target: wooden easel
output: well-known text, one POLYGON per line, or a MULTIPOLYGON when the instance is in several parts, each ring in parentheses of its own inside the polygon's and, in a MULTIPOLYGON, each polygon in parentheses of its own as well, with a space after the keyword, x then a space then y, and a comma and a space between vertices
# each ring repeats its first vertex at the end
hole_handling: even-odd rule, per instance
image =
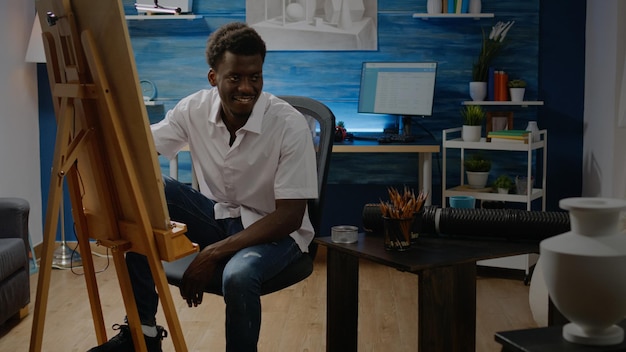
POLYGON ((184 236, 185 226, 169 221, 155 147, 152 141, 123 11, 120 1, 67 0, 37 0, 36 5, 42 27, 49 77, 57 123, 57 133, 45 224, 41 262, 29 351, 41 351, 56 232, 63 179, 67 179, 90 303, 98 344, 106 342, 107 338, 89 241, 93 239, 111 249, 130 328, 136 351, 146 352, 146 347, 124 257, 126 252, 131 251, 143 254, 147 257, 176 351, 187 351, 186 346, 161 262, 174 260, 196 251, 197 247, 184 236))

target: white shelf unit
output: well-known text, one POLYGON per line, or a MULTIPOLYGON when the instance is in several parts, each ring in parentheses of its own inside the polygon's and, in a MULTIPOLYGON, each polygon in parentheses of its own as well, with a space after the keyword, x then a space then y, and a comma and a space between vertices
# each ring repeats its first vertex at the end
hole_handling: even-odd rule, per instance
POLYGON ((540 106, 544 105, 544 101, 523 101, 519 102, 507 101, 463 101, 461 105, 470 105, 493 106, 519 106, 523 107, 534 106, 540 106))
MULTIPOLYGON (((481 200, 502 201, 525 203, 527 210, 531 210, 531 202, 542 197, 542 210, 545 211, 546 198, 547 142, 547 130, 539 130, 539 141, 530 143, 488 142, 483 138, 478 142, 463 142, 460 137, 462 127, 443 130, 442 146, 442 207, 445 207, 447 198, 456 195, 469 195, 481 200), (527 195, 509 194, 500 194, 492 192, 480 192, 464 187, 464 175, 463 164, 465 153, 468 150, 486 150, 520 152, 527 153, 527 178, 531 179, 533 151, 543 151, 543 167, 541 188, 533 188, 527 195), (447 189, 447 148, 461 150, 461 184, 447 189)), ((525 271, 525 283, 529 282, 530 268, 538 261, 538 254, 524 254, 515 256, 478 261, 478 266, 492 267, 525 271)), ((532 135, 528 139, 532 141, 532 135)))
MULTIPOLYGON (((479 200, 502 201, 525 203, 527 210, 531 210, 531 202, 540 198, 542 199, 542 210, 545 211, 546 201, 545 197, 546 187, 547 151, 547 130, 540 130, 538 141, 526 143, 498 142, 487 142, 484 137, 478 142, 465 142, 460 137, 462 127, 443 130, 442 145, 442 207, 446 207, 446 201, 448 197, 458 195, 469 195, 474 197, 479 200), (466 150, 490 150, 499 151, 522 152, 527 153, 527 176, 530 181, 532 174, 532 166, 534 151, 543 151, 543 163, 541 183, 541 188, 532 188, 526 195, 514 194, 501 194, 491 191, 481 191, 472 189, 465 185, 464 180, 464 162, 466 150), (459 149, 461 158, 460 173, 461 171, 460 184, 452 187, 448 187, 447 182, 447 149, 459 149)), ((528 138, 532 140, 532 136, 528 138)))
POLYGON ((434 14, 428 13, 415 13, 411 16, 414 18, 420 18, 424 20, 431 18, 435 18, 458 19, 473 19, 478 20, 482 18, 491 18, 495 17, 494 13, 438 13, 434 14))

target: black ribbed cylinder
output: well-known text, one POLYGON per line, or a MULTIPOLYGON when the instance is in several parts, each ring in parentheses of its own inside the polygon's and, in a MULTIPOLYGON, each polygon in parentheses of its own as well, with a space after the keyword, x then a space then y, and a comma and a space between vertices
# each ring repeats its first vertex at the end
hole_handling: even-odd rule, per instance
MULTIPOLYGON (((544 239, 570 230, 569 214, 565 212, 553 212, 529 211, 518 209, 472 209, 440 208, 436 206, 425 206, 415 221, 414 230, 421 234, 437 234, 455 237, 484 238, 504 239, 514 241, 525 241, 538 242, 544 239)), ((381 213, 378 204, 366 204, 363 210, 363 226, 366 232, 380 234, 383 230, 383 223, 381 213)))

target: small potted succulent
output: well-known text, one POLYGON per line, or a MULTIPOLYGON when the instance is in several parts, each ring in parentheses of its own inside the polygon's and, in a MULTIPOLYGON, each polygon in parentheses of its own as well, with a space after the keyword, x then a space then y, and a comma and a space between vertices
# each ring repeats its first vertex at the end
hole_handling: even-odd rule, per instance
POLYGON ((526 84, 525 80, 519 79, 513 79, 508 82, 508 85, 510 93, 510 100, 514 102, 519 102, 523 101, 525 92, 526 84))
POLYGON ((508 194, 511 188, 512 188, 514 184, 512 178, 505 174, 504 174, 502 175, 501 175, 494 181, 493 186, 497 191, 499 193, 504 194, 508 194))
POLYGON ((463 123, 462 132, 462 137, 463 141, 474 142, 480 141, 481 135, 482 124, 485 118, 485 113, 480 105, 467 105, 461 109, 461 115, 463 123))
POLYGON ((474 154, 469 158, 464 160, 464 168, 466 173, 469 186, 473 188, 483 188, 486 186, 489 174, 491 167, 491 160, 487 159, 480 154, 474 154))

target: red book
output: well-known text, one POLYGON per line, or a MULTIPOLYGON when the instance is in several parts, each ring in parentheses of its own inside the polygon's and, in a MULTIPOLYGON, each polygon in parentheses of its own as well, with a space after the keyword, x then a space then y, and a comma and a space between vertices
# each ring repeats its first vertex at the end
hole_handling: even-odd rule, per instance
POLYGON ((500 87, 502 79, 502 71, 495 71, 494 74, 494 101, 501 101, 500 97, 501 93, 500 87))

